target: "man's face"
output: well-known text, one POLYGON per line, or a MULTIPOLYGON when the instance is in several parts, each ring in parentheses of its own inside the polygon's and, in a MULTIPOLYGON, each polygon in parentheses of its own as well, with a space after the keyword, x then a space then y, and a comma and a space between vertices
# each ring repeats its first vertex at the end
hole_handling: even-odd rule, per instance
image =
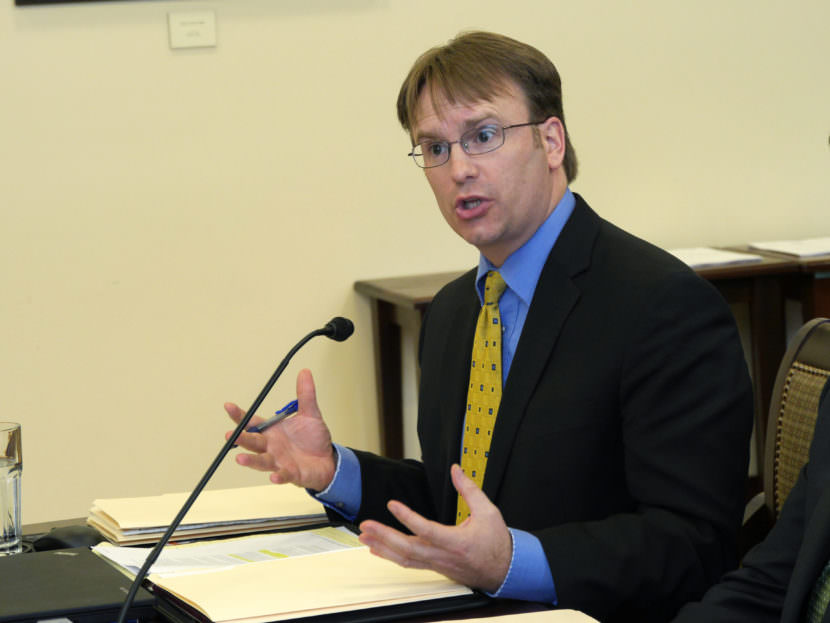
MULTIPOLYGON (((443 216, 455 232, 478 249, 496 266, 500 266, 507 257, 523 245, 551 213, 564 193, 567 184, 561 165, 564 154, 564 135, 559 120, 552 117, 541 124, 505 130, 505 143, 495 151, 472 156, 465 153, 458 143, 451 145, 449 161, 440 166, 424 170, 443 216)), ((463 133, 483 125, 507 126, 531 121, 525 101, 518 89, 511 86, 504 95, 495 96, 491 101, 449 104, 443 97, 437 98, 434 107, 427 88, 422 92, 416 111, 412 134, 415 144, 425 139, 457 141, 463 133)))

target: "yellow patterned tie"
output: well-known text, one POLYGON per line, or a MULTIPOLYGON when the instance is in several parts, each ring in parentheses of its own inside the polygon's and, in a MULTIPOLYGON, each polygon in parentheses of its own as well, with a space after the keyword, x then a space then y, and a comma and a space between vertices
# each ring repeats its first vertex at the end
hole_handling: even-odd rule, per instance
MULTIPOLYGON (((474 338, 461 462, 462 470, 481 488, 494 427, 502 392, 502 367, 501 344, 502 332, 498 301, 507 286, 498 272, 492 271, 487 274, 485 283, 484 300, 478 319, 474 338)), ((467 505, 459 494, 458 501, 456 523, 461 523, 471 514, 467 505)))

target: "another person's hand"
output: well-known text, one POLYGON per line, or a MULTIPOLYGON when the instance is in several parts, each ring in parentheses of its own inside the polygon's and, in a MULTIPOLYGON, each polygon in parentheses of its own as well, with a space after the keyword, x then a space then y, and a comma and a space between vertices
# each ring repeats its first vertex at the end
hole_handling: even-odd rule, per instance
MULTIPOLYGON (((336 467, 335 454, 329 430, 323 420, 317 403, 314 383, 310 370, 302 370, 297 376, 296 393, 299 409, 296 414, 260 433, 242 433, 236 443, 251 453, 239 453, 235 459, 238 464, 257 470, 271 472, 270 480, 277 484, 290 483, 317 491, 324 490, 332 480, 336 467)), ((238 424, 246 413, 234 403, 227 403, 223 406, 231 419, 238 424)), ((249 425, 261 423, 263 419, 255 416, 249 425)), ((226 433, 226 440, 231 436, 232 432, 226 433)))
POLYGON ((468 504, 472 514, 464 522, 456 526, 448 526, 429 520, 394 499, 387 504, 390 512, 414 534, 408 535, 373 520, 362 521, 360 540, 374 554, 392 561, 404 567, 432 569, 464 585, 494 592, 502 585, 508 571, 512 555, 512 539, 500 511, 462 470, 459 465, 452 465, 451 472, 452 483, 468 504))

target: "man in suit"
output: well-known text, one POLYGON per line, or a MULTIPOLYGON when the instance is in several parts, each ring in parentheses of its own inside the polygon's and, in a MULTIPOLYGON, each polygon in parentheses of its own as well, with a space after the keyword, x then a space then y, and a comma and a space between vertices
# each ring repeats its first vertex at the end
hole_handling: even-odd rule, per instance
POLYGON ((830 565, 830 380, 823 389, 813 439, 808 460, 783 506, 779 518, 766 538, 745 556, 741 568, 728 574, 706 594, 701 602, 684 607, 675 621, 679 623, 705 621, 709 623, 743 622, 762 623, 766 622, 799 623, 830 622, 830 612, 827 608, 827 595, 823 600, 819 595, 819 581, 823 574, 829 583, 830 565))
MULTIPOLYGON (((536 49, 498 34, 468 33, 421 56, 404 82, 398 100, 398 115, 414 146, 410 155, 423 168, 443 216, 453 230, 480 251, 479 267, 440 290, 424 320, 420 345, 419 433, 422 461, 394 461, 332 444, 315 399, 310 372, 300 372, 297 385, 300 414, 263 434, 242 435, 239 443, 253 453, 237 456, 238 463, 270 472, 273 483, 291 482, 313 490, 334 511, 361 525, 361 539, 374 553, 406 566, 430 568, 496 596, 539 601, 580 610, 606 620, 667 621, 684 602, 696 598, 734 563, 734 539, 742 508, 752 411, 751 388, 734 320, 718 293, 675 258, 604 221, 568 186, 578 167, 565 125, 559 76, 553 64, 536 49), (491 364, 501 393, 488 426, 481 428, 486 466, 462 470, 475 421, 467 410, 476 319, 495 306, 501 326, 501 352, 491 364), (507 286, 497 303, 481 306, 494 272, 507 286)), ((229 402, 227 412, 238 422, 243 411, 229 402)))

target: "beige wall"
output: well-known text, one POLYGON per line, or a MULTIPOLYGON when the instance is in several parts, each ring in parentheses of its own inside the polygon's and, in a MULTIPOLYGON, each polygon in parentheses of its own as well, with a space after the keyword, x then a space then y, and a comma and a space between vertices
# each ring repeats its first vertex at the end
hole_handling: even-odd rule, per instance
MULTIPOLYGON (((493 29, 529 42, 553 57, 563 75, 567 117, 582 168, 575 186, 600 213, 637 234, 668 247, 830 234, 828 172, 830 5, 826 0, 641 2, 317 0, 237 0, 112 2, 18 8, 9 0, 0 7, 0 390, 4 418, 22 421, 24 433, 24 523, 85 515, 93 498, 189 490, 218 450, 227 427, 222 401, 251 402, 288 347, 336 314, 354 318, 357 334, 342 346, 320 338, 301 351, 262 409, 271 411, 293 396, 293 380, 300 366, 314 369, 324 413, 338 441, 372 450, 378 447, 369 307, 351 288, 356 279, 465 268, 477 255, 445 227, 419 171, 405 157, 409 142, 395 123, 394 101, 400 81, 417 54, 467 28, 493 29), (218 20, 217 48, 174 52, 167 45, 166 13, 176 9, 213 9, 218 20)), ((265 481, 227 460, 211 486, 232 486, 265 481)))

